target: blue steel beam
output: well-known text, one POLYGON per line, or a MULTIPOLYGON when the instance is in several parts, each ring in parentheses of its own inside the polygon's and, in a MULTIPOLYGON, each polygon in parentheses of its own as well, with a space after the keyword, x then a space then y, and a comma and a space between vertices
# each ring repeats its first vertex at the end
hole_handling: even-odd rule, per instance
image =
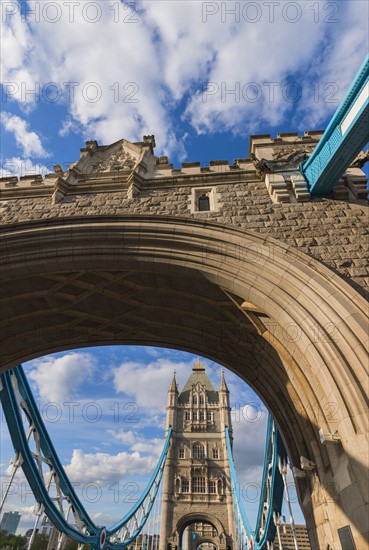
MULTIPOLYGON (((22 466, 23 471, 37 502, 43 505, 46 514, 59 531, 80 543, 87 543, 97 548, 100 546, 101 529, 94 525, 88 516, 70 484, 66 483, 64 490, 69 497, 75 508, 81 513, 89 532, 84 534, 72 528, 57 508, 49 494, 31 451, 23 426, 21 412, 16 394, 13 388, 12 377, 16 376, 20 395, 28 407, 24 410, 28 417, 35 412, 36 422, 32 422, 34 428, 40 435, 42 441, 41 445, 45 458, 51 462, 52 456, 55 452, 48 438, 44 438, 44 426, 33 399, 28 383, 24 387, 22 378, 23 370, 19 368, 5 372, 1 377, 1 401, 14 448, 16 453, 20 453, 23 459, 22 466), (42 425, 41 432, 39 430, 42 425)), ((61 476, 62 483, 66 481, 59 465, 58 458, 53 465, 56 473, 61 476)))
POLYGON ((274 541, 276 531, 276 527, 273 519, 274 513, 281 514, 283 501, 284 486, 283 479, 279 470, 279 461, 283 460, 287 461, 287 453, 279 432, 271 416, 269 416, 268 421, 264 459, 263 474, 261 486, 261 497, 259 503, 259 507, 255 530, 255 549, 263 550, 267 548, 267 541, 274 541), (268 504, 267 515, 264 522, 264 528, 262 528, 262 520, 266 502, 268 504))
POLYGON ((273 420, 269 415, 266 437, 266 444, 264 458, 263 475, 261 485, 261 495, 256 525, 253 531, 251 527, 240 498, 240 489, 237 481, 231 448, 228 428, 226 426, 226 439, 233 497, 239 532, 247 536, 241 536, 242 550, 250 549, 257 550, 266 550, 269 543, 274 541, 276 531, 276 527, 274 523, 274 513, 281 514, 283 501, 284 485, 282 476, 279 469, 279 464, 281 460, 287 461, 287 453, 281 437, 273 420))
POLYGON ((155 470, 144 492, 134 507, 119 521, 107 530, 107 539, 122 529, 135 516, 146 500, 153 486, 154 486, 154 493, 150 501, 147 509, 139 526, 131 537, 127 538, 123 543, 112 543, 108 541, 107 546, 116 550, 123 550, 133 543, 142 530, 148 518, 154 503, 164 471, 164 468, 170 445, 172 432, 172 427, 169 427, 166 440, 162 452, 155 470))
POLYGON ((46 514, 58 530, 78 542, 90 544, 91 548, 100 549, 104 547, 113 550, 123 550, 137 538, 147 521, 157 495, 162 477, 171 439, 172 427, 169 428, 162 453, 153 475, 147 487, 138 502, 124 518, 107 530, 103 527, 98 527, 93 523, 76 494, 63 468, 42 420, 22 367, 18 367, 1 375, 0 394, 1 401, 15 452, 23 458, 21 465, 27 480, 38 503, 42 505, 46 514), (45 484, 45 480, 34 453, 31 449, 24 429, 21 414, 23 410, 39 444, 43 463, 47 464, 54 476, 63 495, 63 499, 67 499, 73 510, 78 516, 79 523, 83 525, 83 531, 70 524, 62 512, 56 505, 45 484), (109 540, 132 520, 141 509, 145 510, 135 528, 126 540, 109 540))
POLYGON ((344 98, 332 118, 326 130, 309 159, 301 165, 300 169, 306 180, 311 194, 317 196, 330 194, 340 178, 353 160, 369 140, 369 53, 361 66, 344 98))

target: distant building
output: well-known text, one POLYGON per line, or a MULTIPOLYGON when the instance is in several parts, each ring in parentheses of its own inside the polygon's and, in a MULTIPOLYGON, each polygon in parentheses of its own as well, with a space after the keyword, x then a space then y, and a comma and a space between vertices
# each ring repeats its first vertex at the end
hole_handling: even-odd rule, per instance
MULTIPOLYGON (((280 527, 281 541, 282 545, 282 549, 279 547, 277 534, 274 541, 274 550, 295 550, 295 546, 294 541, 291 525, 285 524, 280 527)), ((311 550, 311 548, 307 530, 305 525, 295 525, 296 537, 299 550, 311 550)))
POLYGON ((57 530, 53 525, 52 527, 49 534, 49 539, 48 543, 47 550, 55 550, 58 548, 59 550, 63 550, 65 547, 69 539, 64 535, 57 530))
MULTIPOLYGON (((31 537, 33 532, 33 528, 31 528, 26 531, 25 536, 27 539, 28 541, 31 537)), ((39 530, 37 527, 36 532, 37 535, 39 531, 39 530)))
POLYGON ((21 514, 17 511, 13 512, 5 512, 3 515, 0 526, 0 530, 4 531, 9 534, 15 534, 19 524, 21 518, 21 514))
POLYGON ((54 526, 53 525, 49 518, 45 515, 42 520, 42 521, 39 533, 46 535, 49 539, 50 535, 50 534, 54 526))

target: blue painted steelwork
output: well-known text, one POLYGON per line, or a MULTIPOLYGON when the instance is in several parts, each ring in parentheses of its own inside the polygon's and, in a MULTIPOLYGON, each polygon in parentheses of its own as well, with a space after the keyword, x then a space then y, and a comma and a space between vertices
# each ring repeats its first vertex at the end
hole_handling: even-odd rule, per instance
POLYGON ((268 541, 274 541, 276 531, 276 527, 273 519, 274 513, 281 514, 282 507, 284 486, 282 477, 279 470, 279 464, 280 460, 287 460, 287 454, 282 440, 273 420, 269 416, 267 429, 262 482, 261 486, 262 488, 261 496, 255 530, 252 529, 240 499, 240 489, 236 477, 228 429, 226 427, 226 439, 230 470, 232 491, 233 495, 236 519, 239 533, 241 537, 242 550, 252 548, 255 550, 266 550, 268 541))
POLYGON ((267 429, 262 482, 261 486, 262 490, 255 530, 255 549, 265 549, 267 541, 274 541, 276 531, 276 527, 273 520, 274 513, 281 514, 283 499, 284 486, 283 479, 279 470, 279 461, 282 459, 287 461, 287 453, 277 427, 269 415, 267 429))
POLYGON ((143 515, 143 520, 130 536, 125 539, 122 543, 114 543, 113 548, 118 550, 123 549, 130 545, 137 537, 141 532, 149 516, 157 494, 162 477, 171 440, 172 430, 170 426, 160 459, 152 476, 142 496, 130 512, 119 521, 107 530, 107 538, 110 539, 115 534, 124 529, 127 525, 136 515, 142 507, 145 501, 150 495, 151 490, 153 489, 153 496, 150 500, 146 509, 143 515))
POLYGON ((125 548, 135 540, 142 530, 148 518, 158 492, 171 439, 172 428, 169 429, 162 453, 154 473, 146 489, 140 499, 131 511, 119 522, 107 530, 94 524, 78 498, 61 464, 44 425, 22 367, 18 367, 1 375, 1 386, 0 391, 1 401, 16 455, 23 457, 21 466, 37 502, 41 505, 53 524, 60 532, 82 544, 90 544, 92 548, 99 549, 103 547, 120 550, 125 548), (134 516, 136 520, 136 527, 132 535, 122 542, 114 535, 125 527, 134 516), (33 435, 36 448, 36 452, 32 451, 23 426, 21 413, 22 409, 26 415, 33 435), (52 479, 57 489, 57 497, 50 497, 49 488, 45 484, 43 465, 49 467, 50 485, 52 479), (74 516, 75 526, 71 525, 68 520, 70 510, 74 516), (63 505, 66 500, 68 507, 68 513, 63 509, 63 505), (135 517, 140 511, 140 519, 135 517))
POLYGON ((233 497, 233 502, 238 530, 241 540, 242 548, 245 549, 250 548, 249 544, 253 533, 251 526, 241 502, 240 490, 240 486, 237 480, 234 464, 228 426, 225 429, 227 450, 230 472, 231 485, 233 497))
POLYGON ((16 453, 20 453, 23 459, 22 468, 37 502, 43 505, 46 514, 57 529, 80 543, 88 543, 95 547, 99 547, 101 529, 95 526, 92 521, 84 510, 67 478, 49 438, 33 398, 32 393, 25 378, 23 369, 19 368, 5 372, 1 377, 2 386, 1 391, 1 401, 13 444, 16 453), (21 408, 25 413, 31 426, 40 436, 40 446, 45 458, 50 464, 61 482, 65 496, 69 498, 73 506, 81 515, 81 521, 85 522, 87 533, 85 534, 71 527, 56 507, 49 494, 39 468, 35 461, 24 430, 21 415, 21 408), (18 388, 21 399, 17 398, 16 392, 18 388))
POLYGON ((369 53, 356 75, 354 80, 331 120, 326 130, 309 159, 301 165, 300 169, 306 180, 311 194, 317 196, 331 193, 340 178, 353 160, 369 140, 369 96, 367 92, 369 79, 369 53))

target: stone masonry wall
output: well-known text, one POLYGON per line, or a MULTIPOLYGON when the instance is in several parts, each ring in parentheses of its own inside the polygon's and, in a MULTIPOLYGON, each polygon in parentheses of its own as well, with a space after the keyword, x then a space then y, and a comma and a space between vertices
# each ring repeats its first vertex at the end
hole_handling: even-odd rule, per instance
MULTIPOLYGON (((249 176, 243 180, 240 172, 237 183, 217 184, 216 188, 218 197, 219 211, 191 213, 190 208, 191 185, 160 188, 144 189, 135 198, 129 199, 126 192, 96 193, 66 196, 61 202, 51 205, 50 196, 12 199, 2 202, 0 212, 3 225, 33 220, 74 216, 101 215, 122 215, 145 214, 177 216, 209 220, 265 234, 288 243, 319 260, 338 273, 364 295, 369 295, 369 275, 368 206, 330 199, 312 199, 308 202, 294 203, 273 203, 263 181, 249 181, 249 176)), ((210 181, 206 185, 212 185, 210 181)))

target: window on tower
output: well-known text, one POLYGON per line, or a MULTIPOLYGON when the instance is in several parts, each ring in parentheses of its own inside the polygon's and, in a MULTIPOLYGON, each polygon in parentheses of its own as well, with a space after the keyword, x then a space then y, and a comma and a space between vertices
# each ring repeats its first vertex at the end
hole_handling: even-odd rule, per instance
POLYGON ((197 405, 197 395, 195 394, 193 394, 192 400, 192 404, 195 405, 197 405))
POLYGON ((205 413, 204 411, 200 411, 199 414, 199 419, 200 421, 204 421, 205 419, 205 413))
POLYGON ((175 492, 178 493, 180 492, 180 478, 177 478, 175 481, 175 492))
POLYGON ((186 421, 190 421, 191 417, 190 416, 190 411, 185 411, 185 419, 186 421))
POLYGON ((217 490, 216 484, 217 485, 215 480, 209 480, 209 493, 214 494, 216 494, 217 490))
POLYGON ((210 209, 210 198, 208 193, 202 193, 198 198, 198 211, 209 211, 210 209))
POLYGON ((201 459, 205 458, 205 449, 203 445, 201 444, 195 444, 192 450, 193 458, 197 459, 201 459))
POLYGON ((212 451, 212 458, 215 459, 219 459, 219 449, 217 448, 213 448, 212 451))
POLYGON ((200 405, 204 405, 205 403, 205 399, 203 394, 200 394, 200 401, 199 399, 200 405))
POLYGON ((182 459, 185 458, 185 451, 183 447, 180 447, 178 450, 178 458, 182 459))
POLYGON ((193 492, 196 493, 205 493, 206 486, 205 483, 205 478, 203 477, 194 477, 192 481, 193 481, 193 492))
POLYGON ((189 481, 186 479, 182 479, 182 493, 188 493, 189 491, 189 481))

